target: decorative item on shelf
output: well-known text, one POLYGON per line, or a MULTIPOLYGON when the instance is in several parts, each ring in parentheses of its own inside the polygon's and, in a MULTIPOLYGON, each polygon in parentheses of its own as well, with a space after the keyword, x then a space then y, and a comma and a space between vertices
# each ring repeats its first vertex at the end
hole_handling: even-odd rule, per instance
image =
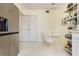
POLYGON ((66 9, 65 13, 68 12, 70 15, 71 13, 71 12, 77 9, 77 4, 73 3, 75 4, 71 3, 69 3, 67 7, 67 10, 66 9))
POLYGON ((65 47, 65 50, 69 51, 68 52, 72 54, 72 42, 70 41, 68 41, 65 47))
POLYGON ((72 40, 72 36, 71 33, 67 33, 69 34, 65 34, 65 38, 70 39, 68 40, 72 40))
POLYGON ((74 28, 73 26, 69 26, 67 29, 71 31, 75 29, 74 28))
POLYGON ((73 10, 76 10, 77 9, 77 5, 76 3, 73 7, 73 10))
POLYGON ((67 7, 68 8, 72 6, 73 4, 74 3, 69 3, 67 7))
POLYGON ((68 21, 72 21, 70 19, 72 18, 71 14, 68 19, 70 20, 68 21))
POLYGON ((67 7, 68 10, 69 7, 70 9, 67 11, 71 11, 72 9, 73 8, 70 8, 73 4, 74 3, 69 3, 67 7))
POLYGON ((65 17, 62 21, 62 22, 64 25, 67 24, 68 21, 70 21, 69 18, 70 20, 71 16, 69 16, 65 17))
POLYGON ((66 22, 68 21, 64 20, 64 25, 68 23, 66 22))
POLYGON ((71 24, 74 30, 75 28, 76 30, 77 24, 77 18, 73 18, 75 19, 71 19, 71 24))
POLYGON ((75 11, 74 16, 77 16, 77 12, 76 13, 75 11))
POLYGON ((73 25, 77 25, 77 18, 73 19, 71 21, 73 25))

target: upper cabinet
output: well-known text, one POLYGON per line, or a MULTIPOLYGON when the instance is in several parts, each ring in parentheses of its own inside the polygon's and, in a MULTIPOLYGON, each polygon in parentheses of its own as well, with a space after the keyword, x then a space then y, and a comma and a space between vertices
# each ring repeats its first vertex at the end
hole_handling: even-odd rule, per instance
POLYGON ((8 31, 12 31, 10 32, 15 31, 13 32, 18 31, 19 31, 19 10, 14 4, 10 3, 0 3, 0 16, 4 17, 8 19, 8 31))
POLYGON ((9 21, 10 31, 19 31, 19 11, 17 7, 15 5, 11 5, 9 11, 9 21))

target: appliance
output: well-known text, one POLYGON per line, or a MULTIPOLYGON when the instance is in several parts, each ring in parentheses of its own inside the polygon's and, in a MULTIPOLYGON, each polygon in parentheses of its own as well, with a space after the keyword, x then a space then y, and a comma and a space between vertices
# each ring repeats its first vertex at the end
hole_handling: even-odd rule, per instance
POLYGON ((0 32, 3 32, 8 31, 8 19, 1 16, 0 17, 0 32))

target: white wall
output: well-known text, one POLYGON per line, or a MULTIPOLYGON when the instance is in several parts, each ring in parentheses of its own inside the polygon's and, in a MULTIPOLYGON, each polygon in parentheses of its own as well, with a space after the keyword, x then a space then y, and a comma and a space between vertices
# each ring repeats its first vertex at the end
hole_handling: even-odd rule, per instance
POLYGON ((46 14, 48 13, 45 13, 45 10, 25 10, 24 12, 25 14, 23 15, 37 15, 38 25, 37 23, 38 27, 38 41, 42 41, 42 34, 45 33, 49 32, 50 33, 58 31, 57 30, 57 20, 55 19, 54 10, 51 10, 50 13, 46 14))
MULTIPOLYGON (((45 13, 45 10, 23 10, 24 15, 37 15, 38 17, 38 41, 42 41, 42 34, 45 33, 57 33, 55 32, 59 33, 59 37, 58 42, 60 42, 64 45, 66 42, 65 38, 64 40, 64 35, 66 31, 65 25, 64 27, 62 24, 62 20, 66 14, 63 12, 65 11, 67 6, 63 6, 62 8, 50 10, 50 13, 46 14, 48 13, 45 13)), ((63 3, 63 5, 64 5, 64 4, 63 3)))
POLYGON ((63 12, 67 9, 67 5, 63 5, 63 7, 59 9, 57 9, 55 10, 55 14, 56 16, 55 17, 57 21, 58 32, 59 34, 58 39, 59 37, 58 42, 62 43, 60 44, 64 46, 65 44, 66 46, 67 41, 64 36, 65 36, 65 34, 67 31, 67 27, 64 25, 62 25, 62 21, 66 15, 67 15, 69 14, 63 12))

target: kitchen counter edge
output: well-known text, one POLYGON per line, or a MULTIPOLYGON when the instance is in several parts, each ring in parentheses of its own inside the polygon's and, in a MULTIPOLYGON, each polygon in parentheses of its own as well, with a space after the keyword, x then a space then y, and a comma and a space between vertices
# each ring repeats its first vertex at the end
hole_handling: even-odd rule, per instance
POLYGON ((0 36, 10 35, 15 34, 19 34, 19 32, 0 32, 0 36))

